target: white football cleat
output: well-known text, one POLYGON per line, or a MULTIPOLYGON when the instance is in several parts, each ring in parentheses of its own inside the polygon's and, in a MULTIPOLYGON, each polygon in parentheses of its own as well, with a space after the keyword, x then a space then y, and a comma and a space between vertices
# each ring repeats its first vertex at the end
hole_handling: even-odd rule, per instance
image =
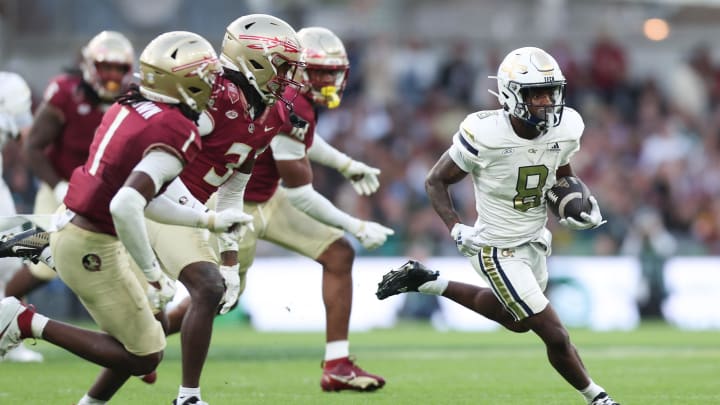
POLYGON ((44 359, 43 355, 39 352, 32 350, 21 344, 15 348, 7 352, 3 358, 2 356, 2 361, 17 362, 22 362, 26 363, 31 362, 42 362, 44 359))

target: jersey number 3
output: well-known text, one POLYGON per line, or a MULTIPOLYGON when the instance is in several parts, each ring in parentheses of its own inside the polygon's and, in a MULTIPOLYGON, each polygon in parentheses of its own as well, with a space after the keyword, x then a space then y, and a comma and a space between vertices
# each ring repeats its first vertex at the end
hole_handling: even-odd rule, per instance
POLYGON ((530 209, 541 205, 543 197, 542 191, 546 183, 548 175, 548 168, 542 164, 537 166, 527 166, 518 168, 518 178, 516 186, 516 194, 513 200, 513 205, 515 209, 524 212, 530 209))
POLYGON ((247 159, 249 154, 254 149, 250 146, 242 143, 233 143, 225 153, 226 157, 225 172, 221 175, 217 173, 214 167, 211 167, 210 169, 203 178, 205 182, 215 187, 220 187, 233 173, 236 168, 241 166, 243 162, 247 159), (229 159, 229 155, 237 156, 237 159, 229 159))

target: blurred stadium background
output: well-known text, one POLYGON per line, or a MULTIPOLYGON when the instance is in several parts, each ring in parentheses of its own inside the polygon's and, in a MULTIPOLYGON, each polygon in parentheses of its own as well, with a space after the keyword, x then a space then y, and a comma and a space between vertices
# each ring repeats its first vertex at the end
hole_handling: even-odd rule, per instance
MULTIPOLYGON (((496 85, 487 78, 510 49, 530 45, 542 47, 557 58, 568 80, 567 104, 579 110, 587 123, 582 149, 573 164, 597 197, 609 224, 591 232, 571 233, 549 221, 555 236, 552 292, 555 305, 564 306, 563 317, 574 326, 592 326, 593 310, 621 314, 631 311, 629 323, 616 328, 634 328, 639 319, 663 318, 675 325, 695 329, 720 329, 720 312, 714 304, 720 283, 720 181, 720 53, 713 38, 720 38, 720 1, 706 0, 458 0, 448 1, 426 0, 206 0, 0 0, 0 69, 18 72, 30 83, 37 104, 50 77, 75 64, 80 47, 101 30, 113 28, 129 36, 138 53, 151 38, 164 31, 180 29, 198 32, 219 47, 225 26, 239 15, 258 12, 274 14, 298 28, 317 25, 331 28, 344 40, 352 61, 351 72, 342 107, 322 115, 318 130, 329 142, 355 158, 382 169, 381 190, 370 198, 359 198, 340 175, 317 167, 315 187, 348 212, 392 226, 397 234, 378 251, 366 252, 359 244, 357 274, 373 275, 367 282, 358 281, 356 299, 374 301, 373 289, 381 274, 410 257, 435 260, 448 275, 480 280, 458 255, 448 233, 428 203, 423 186, 425 173, 446 148, 461 119, 472 111, 497 108, 497 103, 486 90, 496 85), (619 300, 628 305, 620 307, 608 305, 619 300), (600 298, 591 296, 587 289, 599 291, 600 298), (578 303, 588 306, 581 312, 578 303)), ((4 174, 13 191, 19 213, 30 213, 37 185, 12 145, 4 150, 4 174)), ((52 315, 71 318, 84 313, 58 280, 32 296, 40 309, 52 315)), ((290 254, 269 245, 261 245, 258 264, 248 290, 267 294, 262 276, 283 277, 289 263, 271 261, 290 254)), ((391 306, 399 317, 431 318, 445 309, 435 298, 411 295, 391 306)), ((298 301, 282 303, 285 308, 302 307, 305 298, 319 301, 319 273, 315 264, 293 257, 311 277, 299 279, 311 286, 298 301)), ((472 189, 468 182, 457 186, 456 203, 468 223, 474 221, 472 189)), ((463 315, 448 313, 439 325, 465 324, 463 315)), ((244 297, 245 312, 254 304, 244 297)))

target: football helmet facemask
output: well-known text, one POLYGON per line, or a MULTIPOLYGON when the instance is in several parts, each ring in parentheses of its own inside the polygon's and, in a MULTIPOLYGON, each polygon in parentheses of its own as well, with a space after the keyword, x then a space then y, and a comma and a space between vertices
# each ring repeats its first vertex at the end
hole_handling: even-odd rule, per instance
POLYGON ((173 104, 183 103, 196 112, 201 112, 208 107, 215 79, 222 69, 214 49, 207 40, 197 34, 185 31, 175 31, 162 34, 150 42, 140 56, 140 82, 139 90, 144 97, 150 100, 173 104))
POLYGON ((110 101, 125 91, 128 87, 132 80, 132 71, 135 59, 134 50, 130 42, 123 34, 113 31, 102 31, 90 40, 88 44, 82 49, 82 60, 80 65, 83 75, 83 80, 91 86, 102 100, 110 101))
POLYGON ((272 105, 279 99, 290 107, 291 101, 285 100, 282 95, 285 87, 289 85, 302 89, 302 84, 294 80, 298 70, 304 68, 305 64, 302 60, 301 47, 299 40, 293 28, 282 20, 272 16, 263 14, 253 14, 238 18, 227 26, 225 35, 223 40, 220 58, 222 65, 226 68, 242 73, 248 81, 258 92, 266 105, 272 105))
POLYGON ((342 42, 333 32, 325 28, 317 27, 307 27, 297 32, 303 49, 303 58, 307 65, 302 74, 302 80, 305 87, 304 91, 310 91, 314 103, 325 106, 331 109, 338 107, 341 101, 343 91, 346 85, 349 71, 349 62, 346 51, 342 42))
POLYGON ((543 50, 535 47, 524 47, 512 51, 507 55, 499 66, 497 76, 490 76, 491 79, 497 79, 498 87, 497 93, 492 90, 488 91, 497 96, 500 103, 510 114, 536 129, 541 133, 546 132, 549 128, 558 126, 561 122, 565 101, 565 90, 566 80, 558 64, 553 57, 543 50), (531 108, 537 109, 537 106, 531 106, 528 97, 529 89, 537 89, 539 88, 548 88, 552 90, 552 104, 541 108, 539 114, 533 114, 531 108))

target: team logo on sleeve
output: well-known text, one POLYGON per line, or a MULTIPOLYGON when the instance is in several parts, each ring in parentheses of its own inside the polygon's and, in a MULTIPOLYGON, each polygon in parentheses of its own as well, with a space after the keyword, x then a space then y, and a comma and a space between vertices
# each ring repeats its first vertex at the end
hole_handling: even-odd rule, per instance
POLYGON ((83 267, 87 270, 91 272, 96 272, 101 270, 101 259, 97 254, 91 253, 84 256, 82 260, 83 267))

